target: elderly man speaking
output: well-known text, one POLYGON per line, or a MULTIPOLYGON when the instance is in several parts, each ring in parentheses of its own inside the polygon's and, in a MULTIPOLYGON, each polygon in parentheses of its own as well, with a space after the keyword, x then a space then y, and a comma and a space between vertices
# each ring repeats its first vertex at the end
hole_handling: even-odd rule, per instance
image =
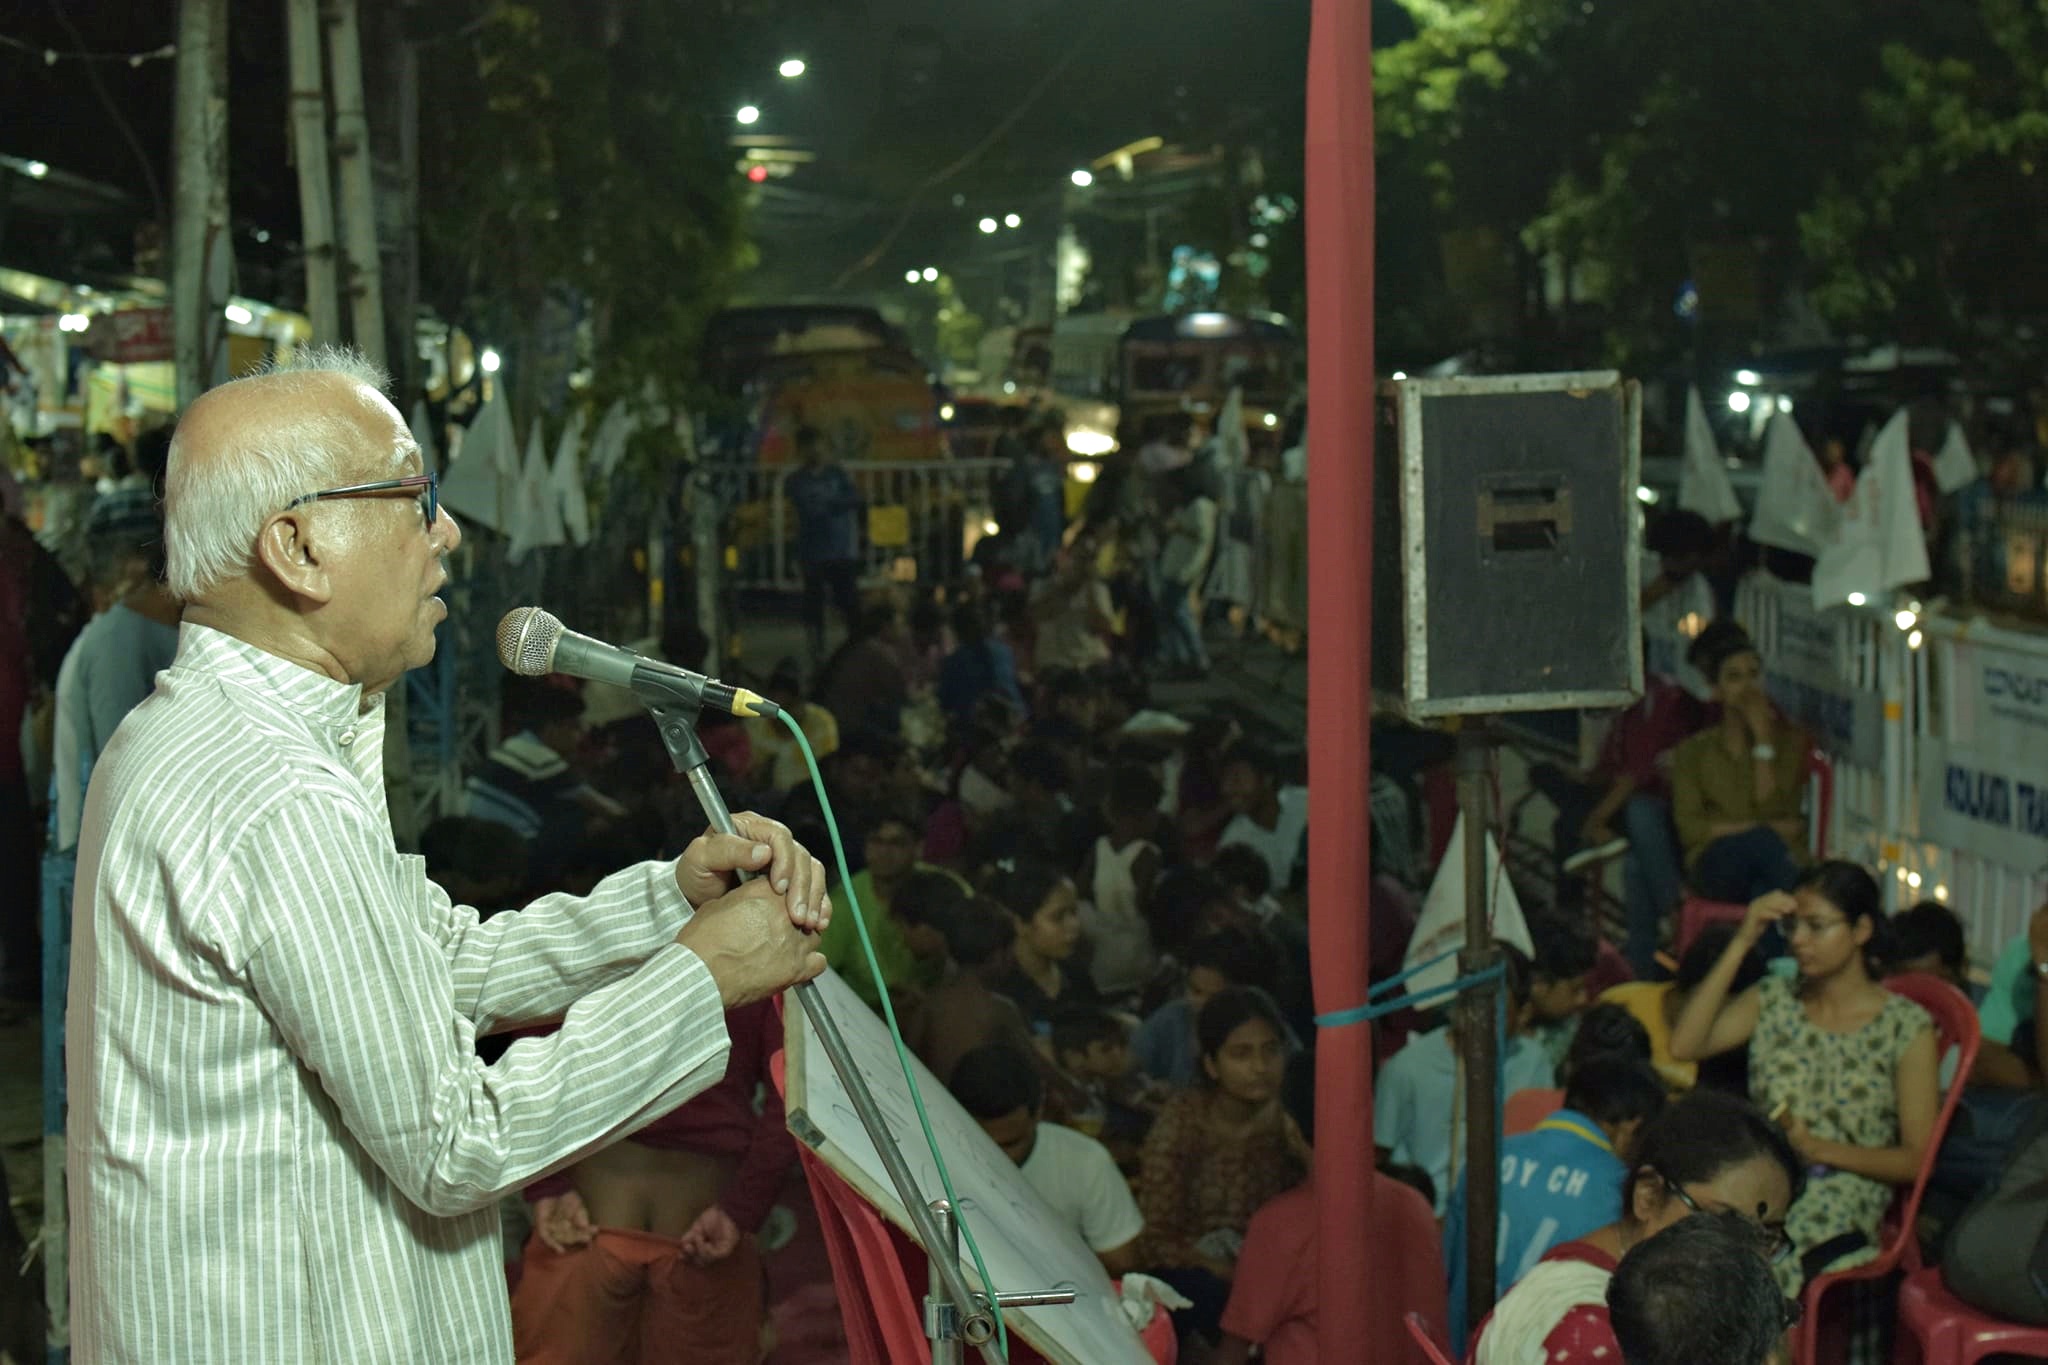
POLYGON ((822 868, 774 821, 740 814, 741 837, 704 834, 674 863, 644 863, 610 876, 587 899, 553 896, 485 923, 425 878, 421 859, 396 852, 382 790, 383 691, 433 656, 445 557, 461 538, 377 372, 346 353, 316 352, 295 366, 227 384, 197 400, 178 427, 166 477, 168 581, 187 605, 175 662, 117 732, 96 769, 81 828, 68 1036, 74 1360, 142 1365, 513 1361, 497 1196, 618 1138, 720 1079, 729 1049, 722 1013, 822 971, 815 933, 830 915, 822 868), (475 1036, 518 1022, 561 1019, 551 1036, 519 1040, 492 1066, 477 1059, 475 1036))

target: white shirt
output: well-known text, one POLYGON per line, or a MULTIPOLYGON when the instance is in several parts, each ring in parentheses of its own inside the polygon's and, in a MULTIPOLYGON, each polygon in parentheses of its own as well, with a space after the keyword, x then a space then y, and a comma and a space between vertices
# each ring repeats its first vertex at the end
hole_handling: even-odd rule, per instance
POLYGON ((702 962, 672 939, 689 912, 668 864, 644 863, 608 878, 587 900, 555 895, 484 923, 426 879, 421 858, 397 854, 382 794, 383 701, 210 629, 185 624, 176 661, 114 735, 95 772, 81 827, 68 1032, 72 1357, 78 1363, 512 1362, 513 1356, 497 1197, 634 1129, 721 1078, 729 1046, 717 987, 702 962), (555 1035, 520 1039, 489 1067, 474 1054, 475 1036, 509 1022, 563 1016, 555 1035))
POLYGON ((1308 788, 1301 786, 1287 786, 1277 792, 1279 811, 1274 828, 1268 829, 1244 814, 1236 815, 1225 827, 1218 838, 1218 848, 1234 844, 1250 847, 1264 858, 1271 872, 1273 890, 1286 890, 1291 883, 1296 862, 1301 853, 1308 812, 1308 788))
POLYGON ((1033 1150, 1021 1168, 1025 1178, 1063 1223, 1074 1228, 1091 1250, 1101 1254, 1124 1246, 1142 1233, 1145 1223, 1128 1186, 1107 1149, 1092 1137, 1058 1124, 1040 1122, 1033 1150))

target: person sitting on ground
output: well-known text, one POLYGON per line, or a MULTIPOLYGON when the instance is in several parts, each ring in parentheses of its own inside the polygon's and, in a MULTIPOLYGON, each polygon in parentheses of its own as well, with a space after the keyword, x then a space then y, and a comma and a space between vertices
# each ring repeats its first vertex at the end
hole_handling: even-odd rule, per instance
POLYGON ((963 1055, 950 1074, 947 1089, 982 1129, 1021 1169, 1025 1178, 1063 1226, 1071 1229, 1095 1254, 1111 1277, 1138 1269, 1137 1246, 1146 1222, 1110 1152, 1097 1139, 1060 1124, 1044 1121, 1044 1091, 1029 1053, 999 1042, 979 1047, 963 1055))
POLYGON ((1219 992, 1204 1005, 1198 1020, 1202 1082, 1167 1101, 1142 1151, 1138 1198, 1147 1223, 1138 1263, 1176 1287, 1194 1306, 1174 1314, 1184 1343, 1197 1335, 1213 1341, 1249 1219, 1261 1206, 1299 1181, 1306 1169, 1306 1141, 1278 1102, 1286 1050, 1278 1011, 1263 992, 1234 986, 1219 992))
POLYGON ((1112 769, 1102 807, 1110 831, 1096 840, 1082 872, 1081 883, 1091 892, 1081 911, 1083 927, 1092 945, 1091 973, 1097 990, 1106 998, 1135 998, 1154 977, 1160 964, 1143 910, 1162 869, 1161 849, 1146 836, 1156 826, 1162 790, 1156 775, 1142 765, 1126 764, 1112 769))
MULTIPOLYGON (((754 781, 769 792, 782 793, 811 780, 802 749, 779 720, 755 716, 744 721, 752 758, 754 781)), ((826 707, 803 696, 800 664, 793 658, 785 658, 776 665, 766 685, 765 694, 797 719, 814 756, 821 764, 840 747, 840 731, 836 715, 826 707)))
POLYGON ((1066 764, 1052 745, 1028 739, 1006 755, 1004 789, 1009 800, 988 818, 972 854, 981 866, 1007 859, 1026 858, 1065 866, 1072 864, 1061 856, 1065 830, 1074 813, 1066 764))
POLYGON ((1101 1006, 1076 1006, 1060 1011, 1052 1021, 1052 1054, 1059 1069, 1076 1083, 1079 1103, 1069 1122, 1102 1139, 1122 1163, 1133 1158, 1170 1091, 1135 1068, 1132 1059, 1128 1019, 1101 1006))
POLYGON ((1056 1010, 1067 1005, 1096 1003, 1096 991, 1085 973, 1067 966, 1082 939, 1077 894, 1072 880, 1046 864, 1027 859, 1005 859, 984 877, 983 892, 1013 915, 1018 925, 1013 971, 998 987, 1018 1005, 1049 1058, 1051 1021, 1056 1010))
MULTIPOLYGON (((1378 1071, 1373 1112, 1376 1165, 1411 1164, 1424 1169, 1437 1193, 1440 1214, 1453 1183, 1453 1153, 1464 1152, 1462 1106, 1459 1101, 1461 1011, 1453 1009, 1447 1024, 1415 1036, 1378 1071)), ((1508 1040, 1504 1062, 1506 1092, 1554 1087, 1554 1070, 1543 1048, 1527 1034, 1529 978, 1528 960, 1510 944, 1495 944, 1503 960, 1508 1040)))
MULTIPOLYGON (((1747 1060, 1744 1052, 1732 1052, 1700 1062, 1677 1060, 1670 1051, 1671 1030, 1688 1000, 1712 970, 1737 932, 1734 925, 1713 923, 1701 931, 1680 960, 1674 980, 1658 982, 1628 982, 1610 988, 1600 996, 1600 1002, 1627 1010, 1647 1032, 1653 1064, 1668 1087, 1680 1093, 1700 1084, 1738 1094, 1747 1094, 1747 1060)), ((1738 995, 1757 983, 1766 973, 1767 967, 1760 951, 1746 954, 1731 985, 1731 992, 1738 995)))
MULTIPOLYGON (((921 834, 909 816, 897 810, 884 810, 869 818, 864 843, 866 866, 852 877, 850 886, 886 987, 893 991, 922 991, 938 981, 937 964, 918 960, 905 943, 902 926, 892 912, 894 898, 914 872, 939 871, 916 860, 921 834)), ((880 1009, 880 994, 854 922, 854 908, 850 903, 821 937, 820 949, 829 964, 871 1008, 880 1009)))
POLYGON ((1548 1090, 1526 1089, 1507 1094, 1502 1111, 1503 1131, 1508 1137, 1531 1132, 1566 1102, 1565 1090, 1576 1071, 1591 1061, 1601 1059, 1637 1062, 1647 1066, 1651 1064, 1651 1049, 1648 1034, 1642 1023, 1622 1007, 1612 1004, 1594 1004, 1581 1017, 1569 1050, 1555 1071, 1561 1086, 1548 1090))
MULTIPOLYGON (((1317 1365, 1321 1358, 1316 1329, 1320 1294, 1316 1267, 1319 1236, 1315 1178, 1312 1171, 1307 1180, 1264 1204, 1250 1219, 1221 1324, 1222 1338, 1207 1365, 1244 1365, 1255 1346, 1264 1365, 1317 1365)), ((1376 1247, 1400 1249, 1377 1263, 1369 1336, 1356 1356, 1361 1361, 1397 1361, 1411 1358, 1404 1314, 1414 1311, 1433 1323, 1445 1319, 1445 1282, 1428 1256, 1437 1247, 1438 1231, 1429 1199, 1395 1177, 1374 1172, 1368 1241, 1376 1247)), ((1289 1060, 1283 1083, 1282 1103, 1302 1134, 1314 1132, 1314 1056, 1302 1051, 1289 1060)))
POLYGON ((1936 977, 1972 998, 1973 1002, 1980 1000, 1982 992, 1969 978, 1966 932, 1961 920, 1950 907, 1936 900, 1924 900, 1892 917, 1892 955, 1887 967, 1891 974, 1922 973, 1936 977))
POLYGON ((1620 1358, 1605 1296, 1618 1264, 1631 1249, 1692 1214, 1733 1212, 1755 1227, 1755 1247, 1765 1256, 1782 1256, 1789 1247, 1783 1220, 1805 1181, 1804 1163, 1781 1130, 1745 1100, 1715 1092, 1697 1091, 1674 1102, 1643 1128, 1621 1192, 1621 1218, 1581 1238, 1555 1247, 1508 1291, 1480 1326, 1469 1358, 1473 1365, 1574 1365, 1620 1358))
POLYGON ((815 690, 818 700, 847 731, 863 731, 892 735, 899 732, 902 710, 910 693, 899 647, 904 629, 899 609, 893 600, 880 600, 863 608, 846 642, 819 668, 815 690))
POLYGON ((428 877, 443 888, 456 903, 471 905, 485 921, 496 913, 519 908, 530 896, 528 846, 516 831, 501 823, 467 816, 447 816, 435 821, 420 833, 419 844, 428 877))
POLYGON ((1673 755, 1672 786, 1673 811, 1692 884, 1701 895, 1715 901, 1746 904, 1769 891, 1790 891, 1806 861, 1807 827, 1802 813, 1808 750, 1807 736, 1778 713, 1764 690, 1762 661, 1748 634, 1732 622, 1714 622, 1690 646, 1687 657, 1713 685, 1720 720, 1678 746, 1673 755))
POLYGON ((1034 661, 1041 670, 1060 669, 1087 670, 1111 659, 1109 639, 1118 633, 1119 622, 1108 586, 1100 570, 1098 540, 1084 533, 1060 554, 1054 572, 1037 588, 1030 605, 1039 625, 1034 661))
POLYGON ((905 1015, 902 1028, 906 1043, 934 1075, 946 1077, 964 1054, 985 1044, 1001 1042, 1029 1049, 1044 1072, 1053 1066, 1038 1049, 1030 1026, 1014 1003, 995 988, 1014 971, 1012 951, 1016 935, 1015 919, 993 901, 964 894, 945 873, 930 871, 914 874, 902 893, 909 919, 925 922, 911 931, 920 941, 929 928, 939 935, 944 950, 937 980, 905 1015), (942 879, 950 890, 941 890, 934 878, 942 879))
POLYGON ((1935 1032, 1927 1010, 1880 985, 1880 965, 1888 949, 1888 928, 1874 879, 1858 864, 1832 860, 1815 867, 1793 893, 1769 892, 1755 901, 1721 959, 1687 1002, 1672 1030, 1671 1051, 1675 1058, 1697 1060, 1748 1044, 1751 1096, 1781 1121, 1803 1160, 1820 1171, 1792 1211, 1787 1227, 1798 1256, 1778 1266, 1780 1284, 1795 1297, 1810 1276, 1863 1264, 1877 1255, 1881 1222, 1899 1187, 1914 1181, 1935 1126, 1940 1100, 1935 1032), (1769 975, 1737 997, 1729 991, 1744 958, 1772 923, 1784 925, 1800 972, 1797 981, 1769 975))
POLYGON ((940 707, 951 719, 969 720, 983 695, 998 695, 1021 711, 1025 705, 1018 682, 1015 656, 1009 644, 993 634, 984 603, 964 600, 955 610, 951 622, 957 645, 941 664, 934 693, 940 707))
POLYGON ((491 750, 482 767, 466 781, 467 815, 508 825, 529 841, 536 881, 552 885, 564 863, 585 840, 627 816, 626 807, 592 787, 575 768, 585 739, 584 701, 578 688, 542 679, 507 677, 504 682, 508 737, 491 750))
POLYGON ((781 1098, 767 1067, 782 1038, 774 1002, 761 1001, 726 1014, 731 1050, 721 1082, 623 1140, 527 1187, 534 1224, 511 1305, 517 1358, 532 1365, 579 1365, 585 1361, 653 1360, 685 1343, 692 1365, 756 1365, 765 1315, 765 1278, 755 1238, 797 1156, 781 1098))
POLYGON ((1774 1365, 1786 1333, 1799 1320, 1799 1303, 1785 1298, 1757 1249, 1754 1226, 1736 1212, 1725 1212, 1684 1219, 1648 1239, 1625 1255, 1606 1288, 1606 1304, 1623 1365, 1774 1365))
POLYGON ((1185 990, 1159 1007, 1143 1021, 1133 1038, 1133 1052, 1140 1072, 1176 1090, 1196 1085, 1201 1073, 1197 1020, 1210 998, 1231 987, 1250 987, 1269 992, 1278 970, 1272 946, 1246 930, 1221 930, 1199 938, 1185 953, 1185 990))
POLYGON ((1296 885, 1297 873, 1306 874, 1305 846, 1308 811, 1308 789, 1301 785, 1280 783, 1281 765, 1272 754, 1248 744, 1239 744, 1223 757, 1220 773, 1222 793, 1234 815, 1218 836, 1218 846, 1243 843, 1261 854, 1267 861, 1274 890, 1289 890, 1296 885))
POLYGON ((1530 1033, 1544 1049, 1554 1069, 1560 1068, 1572 1044, 1580 1015, 1589 1000, 1588 982, 1598 959, 1598 940, 1588 921, 1555 910, 1533 911, 1526 918, 1531 941, 1530 1033))
MULTIPOLYGON (((1666 1094, 1654 1071, 1642 1062, 1597 1055, 1576 1068, 1566 1084, 1564 1105, 1530 1132, 1505 1138, 1500 1153, 1499 1229, 1496 1242, 1496 1286, 1503 1294, 1553 1248, 1612 1223, 1621 1214, 1621 1186, 1628 1173, 1640 1129, 1665 1109, 1666 1094)), ((1449 1276, 1450 1340, 1461 1341, 1466 1337, 1466 1174, 1461 1174, 1449 1203, 1443 1230, 1443 1245, 1449 1276)))

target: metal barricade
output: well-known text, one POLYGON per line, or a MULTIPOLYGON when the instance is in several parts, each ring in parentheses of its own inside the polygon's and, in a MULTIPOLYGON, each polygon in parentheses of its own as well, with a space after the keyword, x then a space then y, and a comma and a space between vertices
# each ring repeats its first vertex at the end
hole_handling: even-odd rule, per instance
MULTIPOLYGON (((997 486, 1009 462, 992 460, 868 461, 843 463, 866 505, 856 524, 862 582, 945 581, 959 575, 979 538, 993 532, 997 486)), ((722 470, 721 480, 733 566, 729 578, 735 588, 800 589, 802 557, 795 512, 786 494, 787 481, 800 466, 735 465, 722 470)))

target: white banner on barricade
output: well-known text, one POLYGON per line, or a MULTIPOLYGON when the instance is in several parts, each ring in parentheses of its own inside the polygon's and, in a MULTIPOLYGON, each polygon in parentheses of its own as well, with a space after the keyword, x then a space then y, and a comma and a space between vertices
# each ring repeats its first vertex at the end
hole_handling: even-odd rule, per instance
POLYGON ((1952 691, 1950 741, 1984 753, 2032 756, 2039 771, 2048 771, 2042 760, 2048 757, 2048 659, 2041 655, 1960 638, 1948 646, 1950 665, 1946 684, 1952 691))
POLYGON ((1861 767, 1876 770, 1883 764, 1882 701, 1874 690, 1857 684, 1851 665, 1851 650, 1860 619, 1839 610, 1815 610, 1808 588, 1759 574, 1751 578, 1745 597, 1753 609, 1768 602, 1769 619, 1743 621, 1757 639, 1764 666, 1766 690, 1773 700, 1828 753, 1861 767))
POLYGON ((2039 750, 1979 749, 1923 737, 1919 759, 1920 791, 1920 835, 1946 847, 1972 853, 2010 869, 2037 869, 2048 864, 2048 776, 2038 758, 2039 750))

